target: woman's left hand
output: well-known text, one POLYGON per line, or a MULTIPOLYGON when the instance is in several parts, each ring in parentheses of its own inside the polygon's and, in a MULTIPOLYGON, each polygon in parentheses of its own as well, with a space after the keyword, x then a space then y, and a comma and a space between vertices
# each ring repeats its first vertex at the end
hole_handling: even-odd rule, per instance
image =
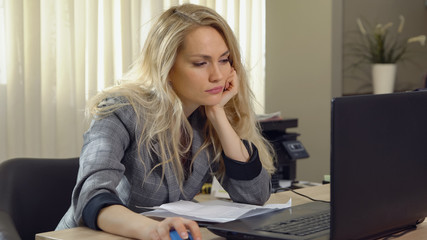
POLYGON ((222 98, 220 102, 217 106, 222 107, 224 107, 227 102, 234 96, 238 93, 239 87, 239 79, 236 72, 234 68, 231 68, 231 70, 230 74, 226 80, 225 83, 224 90, 222 94, 222 98))
POLYGON ((221 98, 220 102, 218 104, 209 106, 207 104, 205 107, 205 111, 209 119, 214 120, 219 112, 223 112, 223 108, 230 100, 233 97, 238 93, 239 89, 239 79, 236 72, 234 68, 231 68, 231 71, 228 77, 226 78, 223 92, 221 98))

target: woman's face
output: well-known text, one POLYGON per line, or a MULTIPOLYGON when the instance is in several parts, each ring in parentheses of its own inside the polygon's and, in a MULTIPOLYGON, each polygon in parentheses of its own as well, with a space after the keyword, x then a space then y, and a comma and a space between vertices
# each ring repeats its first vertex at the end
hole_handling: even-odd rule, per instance
POLYGON ((227 78, 230 76, 232 70, 229 60, 229 50, 224 40, 217 30, 211 27, 198 27, 190 32, 185 38, 183 45, 177 54, 175 62, 169 74, 170 81, 174 90, 181 100, 183 104, 185 114, 188 116, 201 105, 215 105, 220 102, 227 78))

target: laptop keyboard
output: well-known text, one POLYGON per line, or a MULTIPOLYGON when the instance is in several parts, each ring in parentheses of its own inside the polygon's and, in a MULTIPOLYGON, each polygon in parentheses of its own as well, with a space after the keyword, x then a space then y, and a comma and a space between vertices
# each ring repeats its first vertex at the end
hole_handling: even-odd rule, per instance
POLYGON ((258 230, 276 233, 298 236, 303 236, 316 233, 325 230, 329 229, 330 225, 330 212, 319 213, 318 215, 313 215, 311 216, 298 218, 283 222, 276 223, 262 227, 257 229, 258 230))

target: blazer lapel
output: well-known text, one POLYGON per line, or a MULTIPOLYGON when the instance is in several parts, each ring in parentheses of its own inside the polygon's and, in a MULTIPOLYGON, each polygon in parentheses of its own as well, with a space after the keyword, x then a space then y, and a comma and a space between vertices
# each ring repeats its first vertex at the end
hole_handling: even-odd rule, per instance
MULTIPOLYGON (((179 185, 175 176, 173 168, 172 163, 163 164, 164 176, 163 182, 164 180, 165 182, 164 186, 168 189, 165 190, 168 192, 168 201, 171 202, 177 201, 179 200, 180 192, 179 185)), ((157 141, 154 145, 154 147, 158 153, 159 150, 159 144, 157 141)), ((159 163, 163 160, 159 159, 159 163)))
MULTIPOLYGON (((192 197, 199 192, 207 177, 207 173, 210 167, 209 160, 208 151, 205 149, 197 155, 193 163, 192 167, 192 171, 188 178, 184 183, 184 190, 185 194, 184 198, 192 197)), ((200 121, 202 120, 199 112, 192 116, 190 121, 193 128, 193 140, 191 149, 192 153, 192 156, 194 156, 200 148, 204 140, 202 130, 204 126, 205 121, 200 121)))
MULTIPOLYGON (((171 164, 170 163, 165 166, 165 173, 169 194, 169 201, 177 201, 180 199, 187 199, 192 198, 199 192, 207 177, 207 173, 210 167, 208 155, 209 151, 203 150, 205 151, 200 152, 194 162, 192 171, 190 175, 183 185, 184 194, 181 194, 178 183, 171 164)), ((196 112, 190 117, 189 121, 193 128, 193 140, 191 148, 192 156, 194 156, 200 148, 204 140, 203 137, 203 129, 205 122, 199 111, 201 110, 196 110, 196 112)))

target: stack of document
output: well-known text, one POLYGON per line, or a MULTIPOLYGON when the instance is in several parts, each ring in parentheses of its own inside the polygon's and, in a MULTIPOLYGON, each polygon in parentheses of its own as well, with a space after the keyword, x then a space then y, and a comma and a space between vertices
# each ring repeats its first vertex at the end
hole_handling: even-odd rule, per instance
POLYGON ((196 203, 191 201, 181 201, 164 204, 158 207, 154 207, 152 211, 141 213, 145 216, 166 218, 164 217, 174 217, 178 216, 201 222, 217 222, 221 223, 231 221, 237 219, 253 216, 281 209, 290 207, 292 202, 291 198, 286 204, 268 204, 263 206, 235 203, 229 201, 217 200, 208 201, 200 203, 196 203))

